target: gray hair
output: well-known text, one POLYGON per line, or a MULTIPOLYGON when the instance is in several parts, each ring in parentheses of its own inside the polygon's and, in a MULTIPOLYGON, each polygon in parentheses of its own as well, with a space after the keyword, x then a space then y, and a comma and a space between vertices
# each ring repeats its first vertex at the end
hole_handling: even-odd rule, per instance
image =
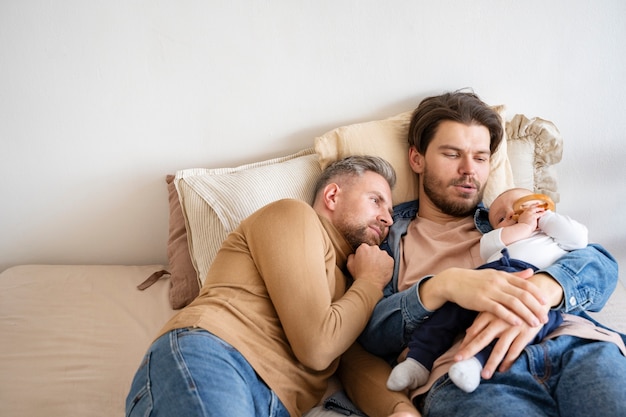
POLYGON ((379 174, 387 181, 391 189, 395 186, 396 180, 396 174, 394 169, 390 163, 384 159, 379 157, 366 155, 365 156, 353 155, 336 161, 327 166, 323 171, 318 180, 315 187, 314 196, 317 197, 318 193, 327 185, 333 182, 338 178, 343 177, 357 178, 362 176, 365 172, 370 171, 379 174))

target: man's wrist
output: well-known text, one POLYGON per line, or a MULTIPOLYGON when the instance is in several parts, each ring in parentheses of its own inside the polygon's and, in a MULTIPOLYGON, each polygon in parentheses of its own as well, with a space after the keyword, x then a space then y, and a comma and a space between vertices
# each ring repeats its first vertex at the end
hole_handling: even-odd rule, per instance
POLYGON ((546 273, 539 273, 528 279, 539 288, 546 298, 547 304, 552 308, 558 307, 562 302, 564 295, 564 291, 559 282, 554 279, 553 277, 546 273))

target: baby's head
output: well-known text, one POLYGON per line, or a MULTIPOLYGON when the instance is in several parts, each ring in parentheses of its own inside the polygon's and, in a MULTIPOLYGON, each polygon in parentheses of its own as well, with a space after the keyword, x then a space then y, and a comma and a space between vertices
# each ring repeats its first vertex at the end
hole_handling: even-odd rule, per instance
POLYGON ((495 229, 511 225, 517 223, 517 218, 515 215, 514 204, 521 198, 533 194, 533 191, 523 188, 513 188, 505 191, 498 195, 491 205, 489 213, 489 221, 492 227, 495 229))

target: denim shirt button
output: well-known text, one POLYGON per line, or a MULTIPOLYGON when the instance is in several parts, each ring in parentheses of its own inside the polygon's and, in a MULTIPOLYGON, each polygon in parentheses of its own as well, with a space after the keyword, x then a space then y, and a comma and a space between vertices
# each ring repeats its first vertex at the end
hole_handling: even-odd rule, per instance
POLYGON ((569 302, 571 306, 575 306, 576 304, 576 299, 573 295, 569 300, 569 302))

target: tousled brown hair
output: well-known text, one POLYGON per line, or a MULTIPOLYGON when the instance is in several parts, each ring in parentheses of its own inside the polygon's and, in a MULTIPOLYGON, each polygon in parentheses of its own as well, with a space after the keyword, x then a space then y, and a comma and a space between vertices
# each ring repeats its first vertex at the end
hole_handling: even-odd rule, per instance
POLYGON ((488 128, 490 135, 490 150, 492 155, 501 143, 503 136, 502 120, 496 111, 486 104, 473 92, 457 91, 436 96, 429 97, 421 101, 417 108, 413 112, 408 131, 408 142, 410 146, 414 146, 420 154, 424 155, 441 122, 447 120, 462 123, 466 125, 477 124, 488 128))

